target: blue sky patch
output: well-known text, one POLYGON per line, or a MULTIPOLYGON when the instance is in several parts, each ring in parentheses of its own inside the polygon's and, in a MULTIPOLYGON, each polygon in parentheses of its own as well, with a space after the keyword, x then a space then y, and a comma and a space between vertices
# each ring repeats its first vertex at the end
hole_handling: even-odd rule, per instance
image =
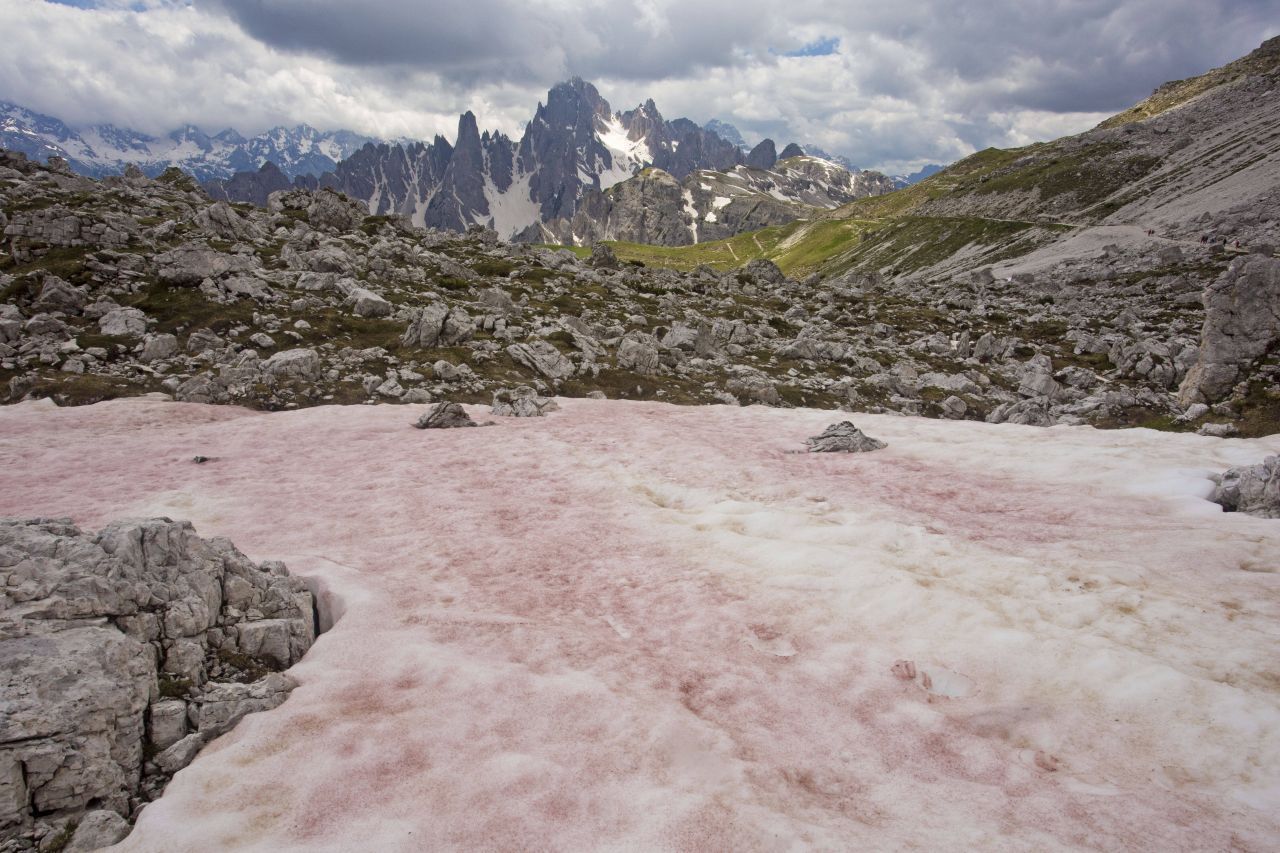
POLYGON ((811 42, 796 50, 782 54, 788 57, 802 57, 823 56, 836 53, 840 43, 840 39, 836 37, 828 37, 811 42))

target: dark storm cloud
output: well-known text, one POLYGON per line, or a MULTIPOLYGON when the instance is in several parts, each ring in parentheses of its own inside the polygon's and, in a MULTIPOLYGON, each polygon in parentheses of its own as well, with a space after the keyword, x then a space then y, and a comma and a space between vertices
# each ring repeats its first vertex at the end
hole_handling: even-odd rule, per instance
POLYGON ((459 112, 472 108, 484 126, 518 134, 547 87, 572 74, 594 81, 615 107, 626 108, 652 96, 666 116, 730 120, 754 140, 811 141, 864 165, 906 169, 930 161, 950 161, 982 147, 1015 145, 1078 131, 1142 98, 1166 80, 1191 76, 1241 56, 1280 30, 1276 0, 919 0, 893 3, 882 0, 458 0, 423 2, 404 0, 103 0, 59 5, 33 0, 0 0, 0 26, 7 50, 0 51, 0 95, 73 122, 112 121, 155 132, 186 122, 253 132, 274 124, 304 121, 384 136, 451 135, 459 112))
POLYGON ((600 3, 514 2, 510 0, 470 0, 464 3, 415 2, 411 0, 359 3, 348 0, 210 0, 209 7, 222 10, 254 37, 289 51, 317 52, 341 62, 360 66, 401 65, 425 69, 454 79, 524 81, 531 76, 545 80, 568 73, 589 77, 608 76, 633 79, 654 79, 685 74, 704 66, 732 63, 735 46, 754 41, 758 29, 748 16, 740 15, 743 4, 719 1, 674 5, 668 15, 667 4, 630 0, 600 3))

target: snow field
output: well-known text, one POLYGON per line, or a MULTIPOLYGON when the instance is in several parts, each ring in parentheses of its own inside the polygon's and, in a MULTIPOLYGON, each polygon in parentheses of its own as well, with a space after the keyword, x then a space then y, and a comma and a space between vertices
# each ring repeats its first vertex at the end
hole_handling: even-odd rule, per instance
POLYGON ((829 412, 566 400, 554 416, 478 429, 416 432, 407 407, 328 407, 273 415, 139 398, 70 410, 32 402, 0 410, 0 515, 70 515, 90 529, 122 515, 190 517, 202 535, 226 535, 255 559, 281 558, 325 595, 321 611, 339 620, 292 673, 303 683, 280 709, 248 718, 178 775, 121 850, 524 848, 551 849, 1270 849, 1280 842, 1280 524, 1222 513, 1206 500, 1209 473, 1280 451, 1280 438, 1229 441, 1140 430, 1050 429, 863 415, 851 419, 889 448, 861 456, 803 454, 803 440, 844 415, 829 412))

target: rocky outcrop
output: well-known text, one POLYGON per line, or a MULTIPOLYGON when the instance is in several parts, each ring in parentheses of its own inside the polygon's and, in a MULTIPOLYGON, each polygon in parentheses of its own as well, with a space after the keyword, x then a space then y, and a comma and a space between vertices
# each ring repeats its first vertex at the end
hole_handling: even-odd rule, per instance
MULTIPOLYGON (((452 143, 438 136, 430 142, 386 144, 368 143, 317 178, 295 177, 292 186, 299 189, 330 188, 361 201, 372 215, 402 215, 415 225, 461 231, 473 225, 492 227, 505 238, 541 222, 572 217, 584 192, 603 190, 651 165, 682 178, 697 169, 726 169, 744 160, 737 147, 687 119, 665 120, 651 100, 629 111, 614 113, 592 84, 576 78, 553 86, 518 140, 480 128, 471 112, 460 115, 457 134, 452 143)), ((264 165, 261 170, 208 184, 209 193, 217 198, 258 203, 272 191, 282 189, 282 175, 264 165)))
POLYGON ((413 425, 419 429, 442 429, 466 427, 473 427, 478 426, 459 403, 447 401, 441 401, 417 420, 413 425))
POLYGON ((1206 289, 1204 296, 1205 316, 1197 359, 1179 388, 1179 401, 1185 406, 1201 403, 1213 403, 1225 398, 1240 379, 1244 371, 1280 344, 1280 259, 1254 254, 1234 261, 1225 273, 1206 289))
POLYGON ((885 442, 869 437, 847 420, 831 425, 819 435, 806 440, 809 452, 842 452, 857 453, 874 451, 888 446, 885 442))
POLYGON ((208 742, 249 712, 275 707, 287 697, 293 681, 278 673, 300 659, 314 641, 316 626, 311 593, 278 562, 253 563, 225 539, 201 539, 189 523, 160 518, 114 523, 96 534, 83 533, 67 520, 0 520, 0 841, 17 850, 43 842, 62 827, 79 822, 77 849, 115 840, 123 824, 208 742))
POLYGON ((520 386, 514 389, 505 389, 494 392, 491 412, 495 415, 511 417, 540 417, 559 408, 555 400, 538 395, 536 390, 528 386, 520 386))
POLYGON ((1280 456, 1270 456, 1259 464, 1228 469, 1219 479, 1211 500, 1221 505, 1228 512, 1238 512, 1263 518, 1280 519, 1280 456))

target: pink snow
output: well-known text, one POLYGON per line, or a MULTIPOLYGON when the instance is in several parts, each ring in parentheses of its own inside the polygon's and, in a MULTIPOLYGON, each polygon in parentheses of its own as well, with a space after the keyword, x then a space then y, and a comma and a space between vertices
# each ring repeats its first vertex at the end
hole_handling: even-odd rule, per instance
POLYGON ((866 455, 805 455, 802 440, 847 415, 828 412, 566 400, 555 415, 476 429, 415 431, 410 408, 354 406, 269 414, 137 398, 66 410, 35 402, 0 409, 0 516, 70 516, 88 530, 123 516, 190 518, 203 536, 224 535, 256 559, 281 559, 321 591, 331 628, 292 672, 302 684, 281 708, 252 716, 206 749, 143 814, 121 850, 593 849, 1268 850, 1280 844, 1280 522, 1224 514, 1206 500, 1209 473, 1280 451, 1280 439, 1229 441, 1140 430, 1042 429, 856 414, 854 422, 889 448, 866 455))

